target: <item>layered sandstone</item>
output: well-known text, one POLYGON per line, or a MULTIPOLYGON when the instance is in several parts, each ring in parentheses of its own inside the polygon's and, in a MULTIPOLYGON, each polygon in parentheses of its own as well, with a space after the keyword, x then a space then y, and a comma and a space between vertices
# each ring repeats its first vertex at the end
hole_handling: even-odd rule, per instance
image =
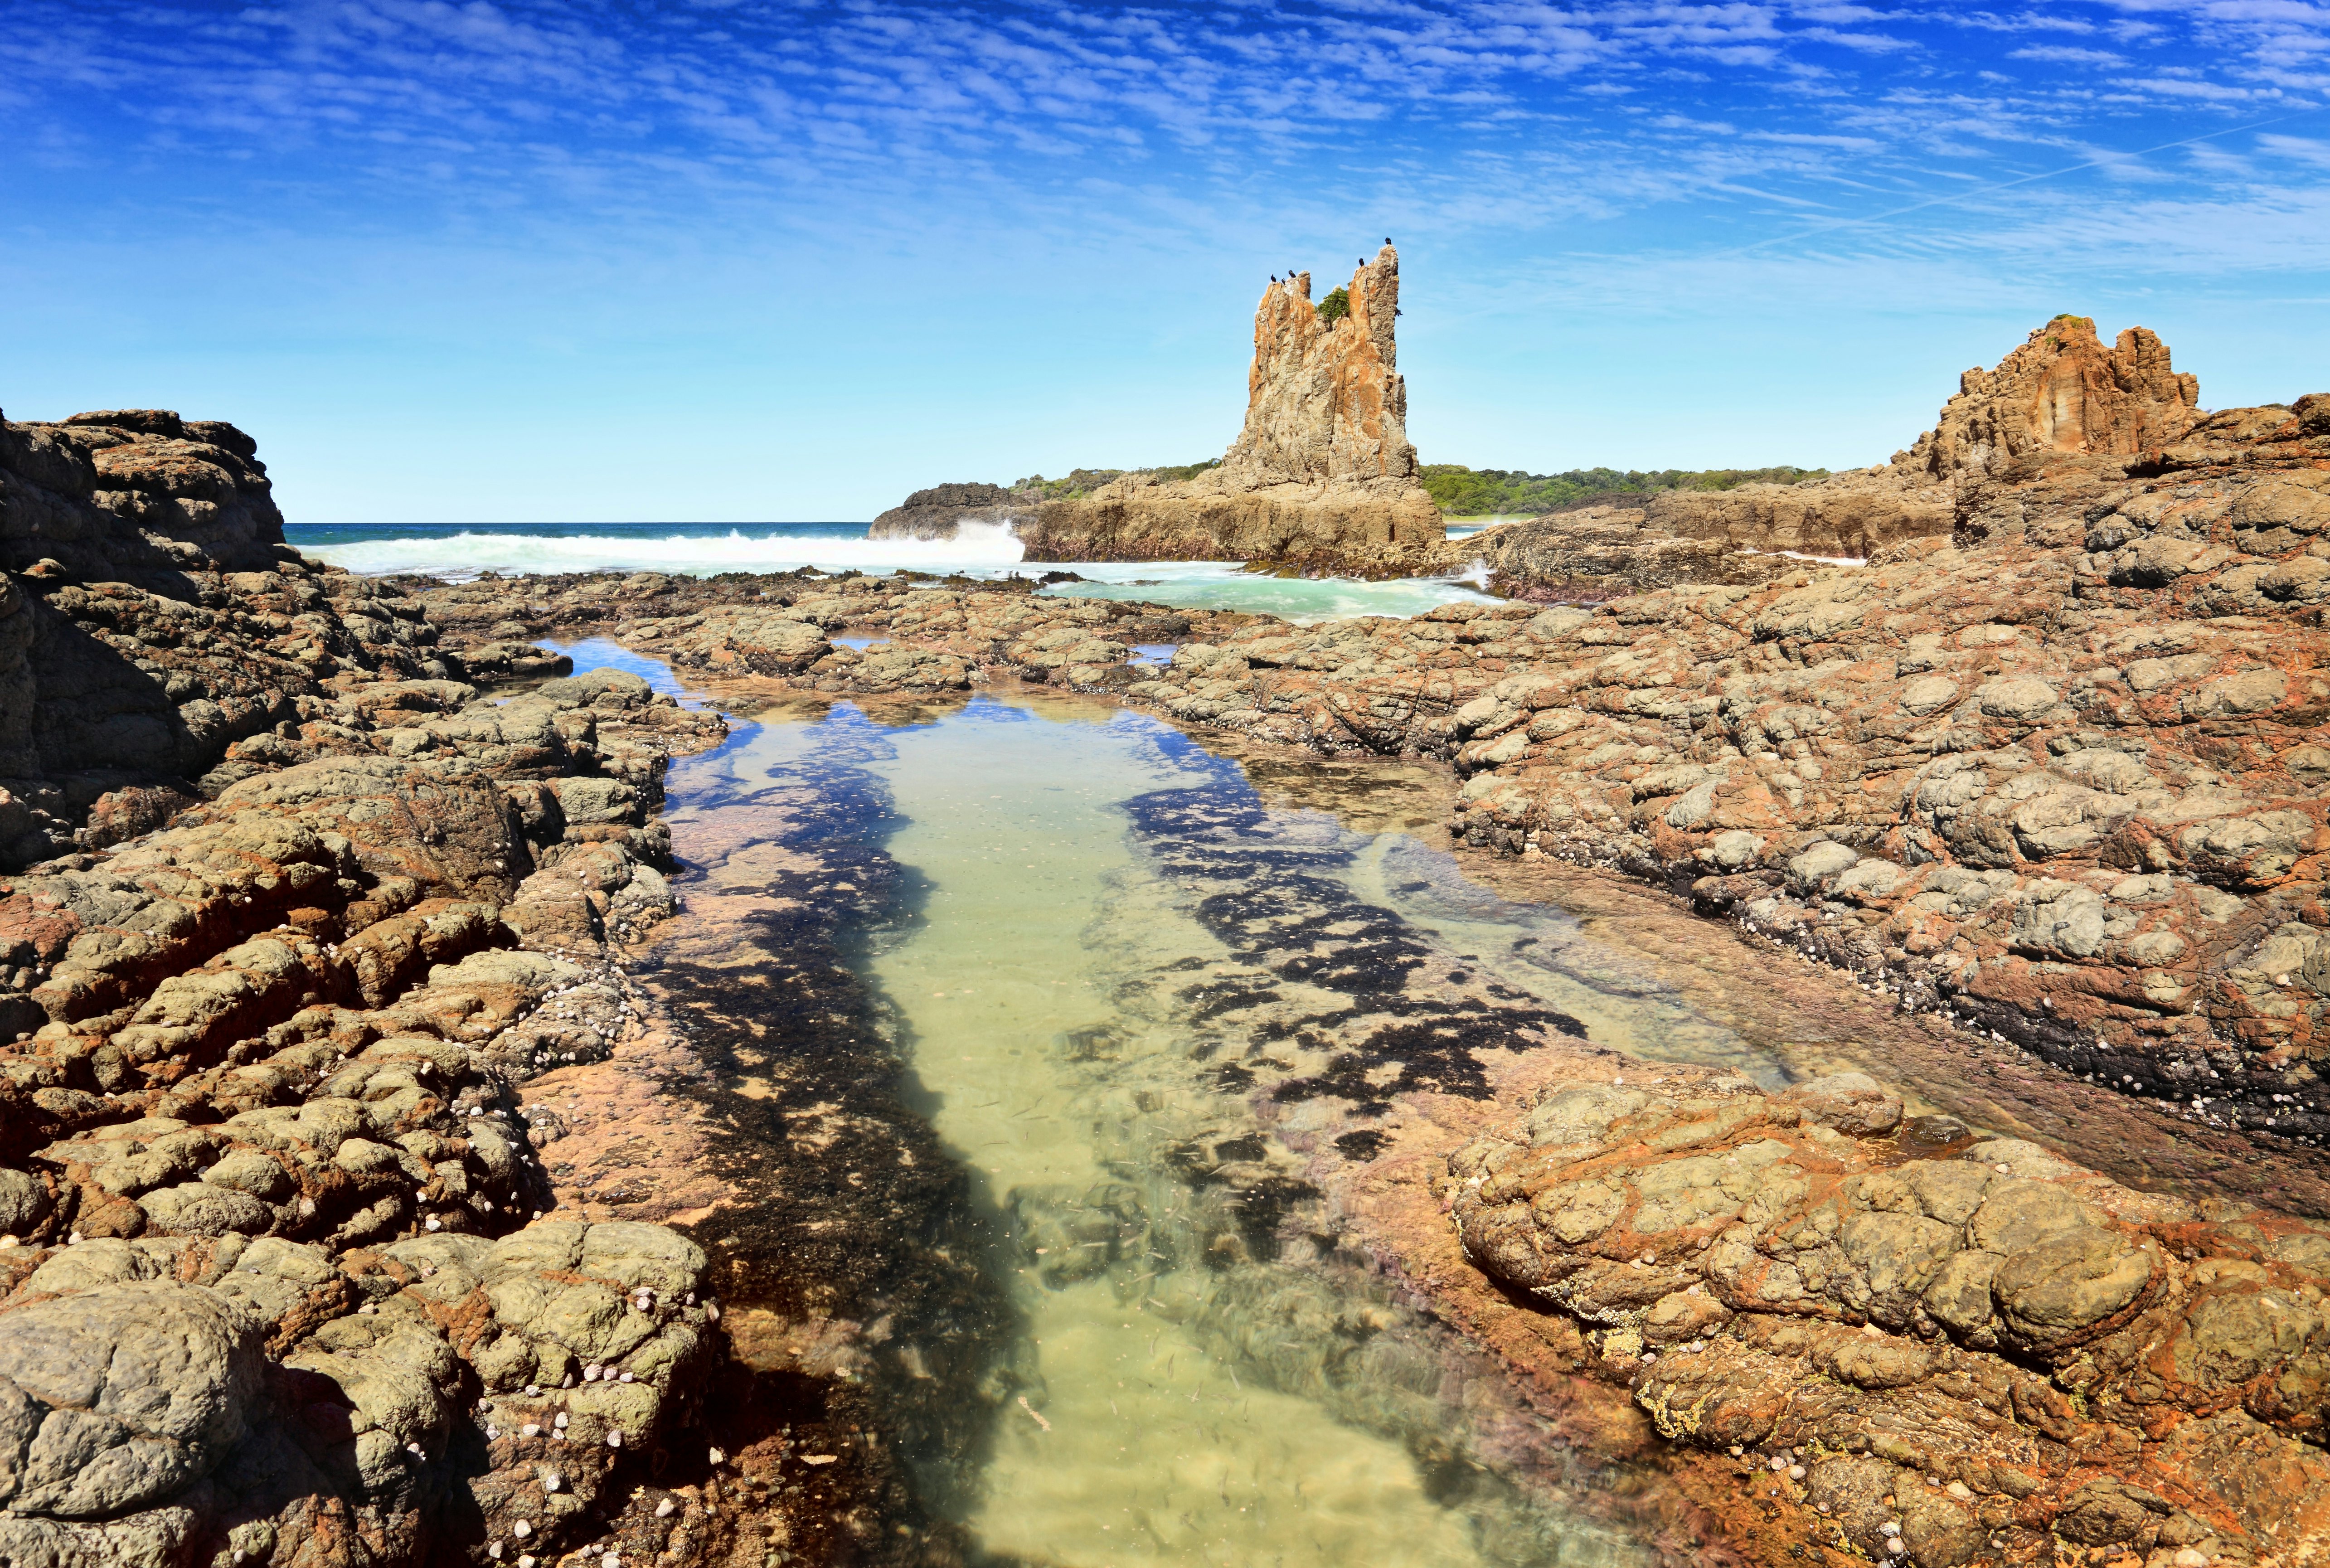
POLYGON ((2107 349, 2088 318, 2060 316, 2036 330, 1994 369, 1970 368, 1930 429, 1887 464, 1791 486, 1751 485, 1723 492, 1666 491, 1634 507, 1594 506, 1507 525, 1481 537, 1477 552, 1512 591, 1537 598, 1685 582, 1746 583, 1769 581, 1792 570, 1788 556, 1863 560, 1906 541, 1949 534, 1957 491, 1999 467, 2051 454, 2131 456, 2180 439, 2199 420, 2197 378, 2173 371, 2168 347, 2145 328, 2131 327, 2107 349))
POLYGON ((1387 243, 1346 285, 1349 314, 1329 324, 1313 303, 1309 272, 1269 284, 1256 311, 1248 406, 1243 429, 1220 464, 1185 480, 1129 472, 1083 496, 1038 501, 993 486, 949 486, 921 493, 876 521, 875 534, 944 538, 959 522, 1012 518, 1032 562, 1166 559, 1264 560, 1386 573, 1436 567, 1444 532, 1437 510, 1417 482, 1415 451, 1405 434, 1406 389, 1397 367, 1398 253, 1387 243))

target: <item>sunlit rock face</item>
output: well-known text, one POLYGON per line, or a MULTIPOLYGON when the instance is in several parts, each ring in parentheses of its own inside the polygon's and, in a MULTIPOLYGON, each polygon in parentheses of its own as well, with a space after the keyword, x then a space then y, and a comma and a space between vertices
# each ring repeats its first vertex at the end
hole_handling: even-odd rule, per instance
POLYGON ((1218 464, 1186 478, 1151 471, 1078 470, 1072 494, 983 485, 947 485, 919 492, 875 520, 876 537, 948 538, 966 524, 1010 524, 1024 541, 1029 561, 1164 560, 1260 560, 1374 576, 1413 574, 1447 565, 1440 514, 1418 482, 1415 450, 1406 436, 1407 390, 1397 371, 1398 255, 1388 243, 1370 260, 1361 260, 1339 299, 1312 300, 1310 272, 1269 283, 1256 309, 1247 411, 1241 431, 1218 464))
POLYGON ((1226 484, 1246 489, 1276 484, 1414 479, 1416 455, 1405 434, 1406 392, 1397 370, 1396 319, 1398 314, 1398 257, 1388 243, 1372 262, 1361 264, 1346 288, 1349 313, 1329 322, 1312 300, 1309 272, 1270 283, 1256 311, 1255 358, 1249 374, 1249 405, 1243 430, 1217 470, 1226 484))
POLYGON ((2180 439, 2200 420, 2197 377, 2173 370, 2170 349, 2149 329, 2130 326, 2107 350, 2090 317, 2058 316, 2033 332, 1994 369, 1969 368, 1932 429, 1891 465, 1946 479, 1989 472, 2004 461, 2056 453, 2131 456, 2180 439))
POLYGON ((2174 371, 2169 348, 2145 327, 2129 327, 2106 348, 2089 318, 2063 315, 2042 324, 1992 369, 1968 368, 1931 429, 1886 463, 1794 485, 1756 484, 1717 492, 1665 491, 1635 505, 1588 505, 1495 530, 1476 546, 1504 590, 1526 597, 1590 597, 1683 583, 1759 584, 1797 571, 1796 557, 1862 561, 1914 540, 1951 534, 1969 492, 1994 480, 2027 479, 2050 462, 2136 458, 2182 440, 2202 424, 2196 376, 2174 371))

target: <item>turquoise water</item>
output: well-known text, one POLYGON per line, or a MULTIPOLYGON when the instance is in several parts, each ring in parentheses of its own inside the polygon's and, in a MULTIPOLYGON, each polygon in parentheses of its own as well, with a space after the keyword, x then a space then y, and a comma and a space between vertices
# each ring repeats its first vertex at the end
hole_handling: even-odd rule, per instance
MULTIPOLYGON (((954 540, 870 539, 860 522, 801 523, 459 524, 289 524, 288 542, 313 556, 366 575, 414 574, 463 581, 488 570, 507 574, 647 570, 700 576, 734 571, 859 570, 882 575, 902 570, 990 579, 1046 569, 1022 561, 1022 546, 1005 526, 966 525, 954 540)), ((1237 562, 1079 563, 1071 569, 1086 581, 1055 585, 1045 592, 1276 615, 1298 623, 1362 615, 1412 616, 1443 604, 1485 599, 1474 583, 1458 580, 1406 579, 1374 583, 1341 578, 1283 579, 1243 572, 1237 562)))

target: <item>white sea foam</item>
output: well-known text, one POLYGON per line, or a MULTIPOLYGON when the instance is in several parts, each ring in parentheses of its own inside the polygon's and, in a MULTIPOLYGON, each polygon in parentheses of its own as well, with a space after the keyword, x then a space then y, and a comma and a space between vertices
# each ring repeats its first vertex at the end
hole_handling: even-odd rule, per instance
MULTIPOLYGON (((411 574, 466 581, 488 570, 506 575, 601 571, 650 571, 699 576, 722 572, 788 571, 805 566, 833 571, 853 569, 882 574, 902 570, 993 579, 1016 571, 1038 576, 1047 566, 1024 561, 1021 543, 1004 524, 965 524, 956 540, 925 541, 740 527, 721 533, 639 528, 552 535, 484 528, 321 543, 293 539, 305 553, 365 575, 411 574)), ((1055 585, 1047 593, 1274 614, 1300 624, 1361 615, 1414 616, 1444 603, 1484 599, 1473 581, 1452 579, 1407 579, 1374 582, 1338 578, 1280 578, 1244 572, 1236 562, 1078 562, 1067 568, 1086 581, 1055 585)))
POLYGON ((1416 578, 1371 581, 1340 578, 1283 578, 1243 572, 1236 562, 1076 563, 1072 569, 1091 581, 1059 584, 1044 591, 1055 595, 1158 602, 1187 609, 1212 609, 1274 614, 1296 624, 1368 615, 1407 618, 1451 602, 1492 600, 1465 581, 1443 578, 1416 578))
POLYGON ((811 566, 830 571, 851 569, 884 573, 898 570, 995 576, 1018 568, 1024 548, 1005 524, 966 524, 954 540, 931 541, 750 532, 740 527, 723 534, 631 533, 554 536, 481 530, 303 546, 306 553, 367 576, 408 573, 465 581, 488 569, 507 575, 601 571, 654 571, 696 576, 729 571, 773 571, 811 566))

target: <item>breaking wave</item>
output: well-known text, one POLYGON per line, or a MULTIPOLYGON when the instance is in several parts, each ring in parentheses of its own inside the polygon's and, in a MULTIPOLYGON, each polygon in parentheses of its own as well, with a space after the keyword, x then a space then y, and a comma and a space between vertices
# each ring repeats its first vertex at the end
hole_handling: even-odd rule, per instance
MULTIPOLYGON (((723 572, 786 571, 806 566, 834 571, 853 569, 883 574, 901 570, 996 579, 1018 571, 1040 575, 1046 565, 1023 562, 1023 547, 1006 524, 966 524, 954 540, 870 539, 861 523, 800 523, 771 524, 289 524, 287 540, 306 553, 365 575, 412 574, 462 582, 488 571, 505 575, 610 571, 650 571, 701 577, 723 572)), ((1236 562, 1077 562, 1069 568, 1082 580, 1047 587, 1047 593, 1274 614, 1299 624, 1357 615, 1414 616, 1449 602, 1485 599, 1472 578, 1405 579, 1374 581, 1338 578, 1282 578, 1243 571, 1236 562)))
POLYGON ((1024 548, 1005 524, 965 525, 955 540, 870 539, 862 523, 766 525, 605 524, 565 525, 295 525, 287 529, 288 541, 307 553, 365 575, 414 574, 463 581, 488 570, 506 574, 616 571, 653 571, 699 577, 728 571, 786 571, 804 566, 886 573, 898 570, 998 577, 1018 567, 1024 548))

